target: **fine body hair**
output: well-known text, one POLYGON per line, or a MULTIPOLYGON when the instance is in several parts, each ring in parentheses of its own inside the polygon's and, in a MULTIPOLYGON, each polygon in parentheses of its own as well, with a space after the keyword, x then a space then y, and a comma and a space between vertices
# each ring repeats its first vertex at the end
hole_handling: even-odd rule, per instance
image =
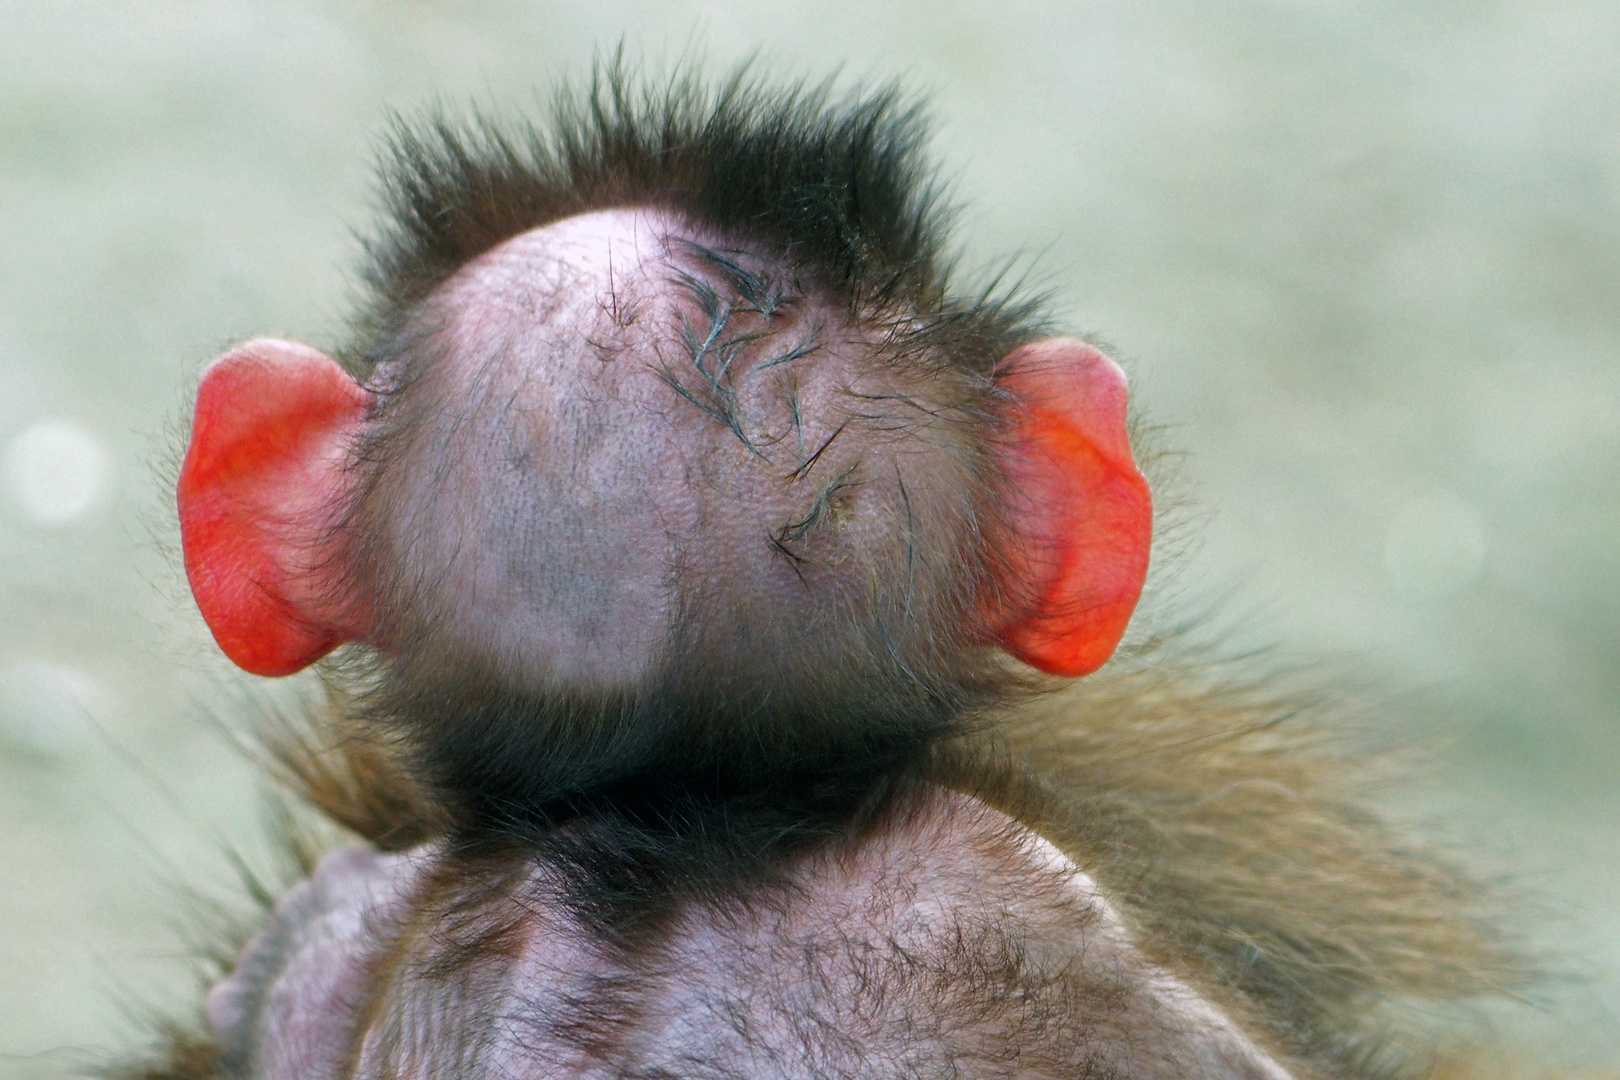
MULTIPOLYGON (((997 538, 1008 529, 991 455, 962 450, 951 510, 937 536, 895 546, 900 562, 867 567, 870 587, 804 639, 733 614, 722 590, 684 598, 659 664, 624 688, 567 690, 527 683, 444 644, 404 614, 422 595, 421 572, 378 543, 392 497, 382 466, 404 458, 443 402, 426 393, 453 337, 458 273, 528 231, 594 211, 651 207, 683 225, 666 268, 675 288, 668 389, 739 455, 764 446, 708 365, 830 363, 852 351, 894 393, 865 412, 862 452, 881 445, 883 423, 945 417, 946 442, 993 447, 1001 430, 1003 360, 1045 330, 1040 305, 990 291, 959 293, 945 235, 950 212, 925 161, 919 112, 891 90, 839 99, 827 85, 775 87, 744 70, 712 87, 688 69, 660 85, 639 82, 615 59, 581 92, 561 92, 546 127, 434 118, 399 129, 383 177, 390 222, 368 246, 370 297, 339 360, 379 398, 377 433, 360 445, 356 508, 346 523, 361 581, 404 626, 381 650, 350 649, 324 668, 328 700, 267 730, 271 769, 325 816, 383 854, 428 850, 455 872, 405 915, 433 946, 410 956, 444 982, 511 964, 523 883, 543 882, 549 913, 623 961, 614 971, 637 986, 690 914, 792 894, 795 875, 842 850, 853 860, 895 841, 922 806, 949 797, 1004 816, 1057 850, 1096 889, 1127 948, 1111 971, 1167 978, 1299 1077, 1408 1080, 1432 1071, 1427 1015, 1514 984, 1524 972, 1469 877, 1371 810, 1365 762, 1325 736, 1346 722, 1342 713, 1179 655, 1173 642, 1135 651, 1073 685, 1028 673, 987 645, 975 612, 1000 603, 997 538), (707 350, 731 329, 742 335, 733 361, 707 350), (460 934, 434 922, 452 907, 460 934)), ((1028 1052, 1055 1056, 1031 1075, 1221 1075, 1199 1070, 1077 1063, 1090 1026, 1129 1014, 1129 988, 1086 969, 1084 948, 1063 977, 1022 957, 1033 908, 951 938, 950 949, 886 955, 859 989, 862 1000, 931 1002, 933 1019, 1015 1047, 1034 1023, 1053 1038, 1028 1052)), ((647 1077, 1021 1075, 1008 1060, 930 1072, 859 1053, 871 1030, 828 1023, 821 1044, 765 1027, 729 1050, 749 1059, 603 1073, 647 1077), (822 1053, 841 1034, 852 1058, 822 1053)), ((151 1062, 117 1073, 128 1080, 198 1080, 245 1075, 216 1028, 173 1027, 151 1062)), ((460 1047, 489 1048, 510 1033, 512 1002, 490 1011, 473 991, 451 1003, 460 1047)), ((794 548, 843 497, 836 471, 773 537, 791 574, 794 548)), ((611 289, 596 324, 605 350, 632 337, 642 293, 611 289)), ((780 938, 812 967, 849 962, 849 944, 833 925, 807 939, 780 938)), ((868 478, 895 520, 910 521, 909 487, 899 473, 868 478)), ((597 1036, 616 1027, 581 1015, 581 1043, 613 1061, 597 1036)), ((744 970, 760 943, 708 955, 744 970)), ((815 420, 835 432, 861 407, 815 420)), ((795 416, 789 397, 776 397, 772 417, 795 416)), ((439 1075, 470 1073, 440 1059, 439 1075)))

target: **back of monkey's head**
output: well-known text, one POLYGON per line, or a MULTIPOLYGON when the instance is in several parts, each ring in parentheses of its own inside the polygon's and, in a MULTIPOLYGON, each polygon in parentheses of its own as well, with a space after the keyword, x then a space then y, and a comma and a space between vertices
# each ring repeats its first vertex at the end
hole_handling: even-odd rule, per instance
POLYGON ((220 645, 248 671, 285 675, 348 640, 368 646, 371 718, 403 736, 436 783, 490 815, 522 814, 587 794, 674 786, 753 790, 883 772, 1025 682, 1004 653, 1053 674, 1080 675, 1104 662, 1124 630, 1145 572, 1152 507, 1125 435, 1124 376, 1092 347, 1069 339, 1037 340, 1038 314, 1026 303, 957 295, 917 115, 888 91, 834 101, 827 89, 769 88, 742 74, 711 89, 689 75, 643 91, 610 66, 585 94, 561 98, 548 128, 459 127, 442 119, 401 130, 383 179, 392 214, 371 247, 373 296, 338 366, 304 345, 260 340, 227 355, 205 376, 180 493, 188 574, 220 645))

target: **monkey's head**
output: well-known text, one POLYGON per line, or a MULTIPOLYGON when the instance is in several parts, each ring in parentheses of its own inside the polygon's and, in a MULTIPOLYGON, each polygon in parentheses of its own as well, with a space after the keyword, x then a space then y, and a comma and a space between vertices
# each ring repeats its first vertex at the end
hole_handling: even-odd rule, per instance
POLYGON ((527 805, 672 772, 729 783, 889 760, 924 746, 1009 685, 1007 654, 1044 672, 1076 677, 1104 663, 1122 636, 1145 575, 1152 509, 1127 441, 1124 375, 1087 343, 1038 335, 1027 307, 955 298, 948 284, 940 211, 917 163, 915 118, 883 95, 834 110, 815 94, 753 92, 709 100, 692 85, 637 105, 612 86, 561 110, 553 136, 462 138, 441 125, 432 141, 404 137, 390 179, 397 221, 377 247, 377 296, 342 364, 302 344, 258 339, 222 356, 204 374, 178 492, 186 568, 202 613, 229 658, 257 675, 295 673, 346 642, 369 650, 376 713, 405 731, 441 784, 527 805))

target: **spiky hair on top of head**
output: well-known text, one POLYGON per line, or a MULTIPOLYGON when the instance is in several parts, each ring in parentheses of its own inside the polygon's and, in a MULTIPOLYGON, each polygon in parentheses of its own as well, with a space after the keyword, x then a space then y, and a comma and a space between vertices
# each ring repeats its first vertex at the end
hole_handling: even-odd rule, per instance
POLYGON ((468 262, 515 236, 576 214, 612 208, 653 207, 787 263, 796 276, 847 304, 850 318, 883 325, 896 349, 988 377, 999 358, 1040 334, 1044 320, 1038 301, 988 289, 958 295, 947 237, 954 212, 926 150, 929 131, 922 105, 892 84, 840 93, 832 80, 775 82, 745 62, 720 81, 708 81, 688 62, 662 81, 634 76, 621 51, 595 65, 588 83, 558 87, 545 122, 497 120, 480 113, 458 120, 440 106, 416 121, 398 119, 380 174, 386 224, 367 244, 365 333, 347 358, 362 373, 371 367, 374 346, 396 334, 414 309, 468 262))

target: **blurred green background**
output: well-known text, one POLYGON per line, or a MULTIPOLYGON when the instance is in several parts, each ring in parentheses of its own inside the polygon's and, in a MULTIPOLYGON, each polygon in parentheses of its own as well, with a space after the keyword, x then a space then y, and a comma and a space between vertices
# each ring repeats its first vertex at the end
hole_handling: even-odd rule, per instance
POLYGON ((1519 1022, 1542 1056, 1620 1060, 1620 165, 1620 7, 1614 0, 936 3, 323 2, 0 0, 0 1076, 54 1077, 132 1034, 131 1008, 192 1001, 176 887, 230 895, 229 848, 258 849, 258 783, 210 723, 242 685, 212 647, 176 573, 167 496, 156 480, 195 372, 229 342, 267 332, 330 343, 346 312, 355 230, 369 221, 369 168, 388 114, 440 96, 521 106, 619 40, 658 62, 695 48, 721 66, 759 48, 766 70, 902 77, 936 101, 939 153, 968 205, 961 236, 974 263, 1025 252, 1072 330, 1100 333, 1131 362, 1136 399, 1189 456, 1185 471, 1208 521, 1177 582, 1190 603, 1223 605, 1248 641, 1278 641, 1287 660, 1345 659, 1396 706, 1400 737, 1434 748, 1444 786, 1423 802, 1485 865, 1537 893, 1546 936, 1585 981, 1544 999, 1519 1022))

